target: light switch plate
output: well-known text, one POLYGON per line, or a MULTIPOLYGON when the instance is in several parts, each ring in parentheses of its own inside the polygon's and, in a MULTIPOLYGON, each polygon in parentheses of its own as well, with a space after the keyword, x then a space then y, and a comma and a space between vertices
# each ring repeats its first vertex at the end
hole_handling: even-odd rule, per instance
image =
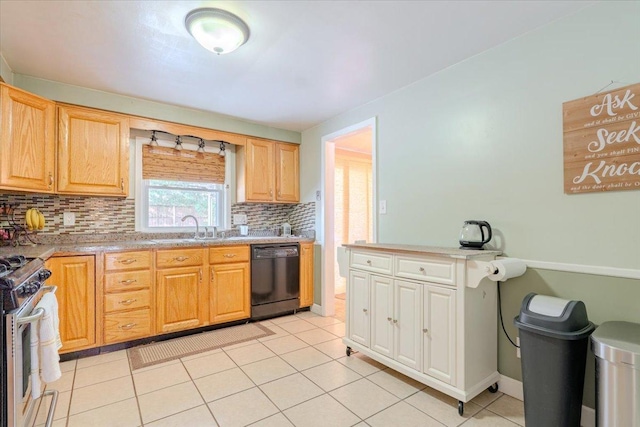
POLYGON ((242 225, 247 224, 247 215, 245 214, 234 214, 233 217, 233 224, 236 225, 242 225))
POLYGON ((63 225, 66 226, 74 226, 75 224, 76 219, 75 214, 74 212, 63 212, 63 225))
POLYGON ((379 213, 382 214, 386 214, 387 212, 387 205, 386 200, 381 200, 379 206, 379 213))

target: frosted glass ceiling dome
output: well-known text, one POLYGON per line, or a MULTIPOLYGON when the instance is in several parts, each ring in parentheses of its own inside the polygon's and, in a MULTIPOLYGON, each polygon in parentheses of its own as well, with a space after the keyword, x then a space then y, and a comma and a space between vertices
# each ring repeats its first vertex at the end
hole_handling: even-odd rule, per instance
POLYGON ((242 45, 248 40, 250 33, 249 28, 245 22, 237 16, 224 10, 213 8, 199 8, 188 13, 185 19, 185 25, 190 34, 206 49, 219 55, 229 53, 235 50, 242 45))

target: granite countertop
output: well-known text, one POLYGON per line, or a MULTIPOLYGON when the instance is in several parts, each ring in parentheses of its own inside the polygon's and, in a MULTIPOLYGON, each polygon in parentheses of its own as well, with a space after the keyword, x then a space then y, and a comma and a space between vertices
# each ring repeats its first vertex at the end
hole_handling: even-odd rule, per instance
POLYGON ((459 258, 468 259, 483 256, 497 256, 503 253, 497 250, 478 250, 440 247, 416 245, 381 243, 363 243, 361 244, 345 244, 344 247, 351 249, 362 249, 378 251, 390 251, 408 254, 425 255, 432 255, 447 256, 453 258, 459 258))
POLYGON ((309 243, 316 239, 305 237, 250 237, 233 237, 201 240, 191 239, 160 239, 121 241, 107 241, 88 243, 74 243, 9 247, 0 247, 0 256, 16 254, 24 255, 28 258, 39 258, 46 260, 55 253, 80 253, 113 252, 140 249, 160 249, 180 247, 207 247, 254 244, 309 243))

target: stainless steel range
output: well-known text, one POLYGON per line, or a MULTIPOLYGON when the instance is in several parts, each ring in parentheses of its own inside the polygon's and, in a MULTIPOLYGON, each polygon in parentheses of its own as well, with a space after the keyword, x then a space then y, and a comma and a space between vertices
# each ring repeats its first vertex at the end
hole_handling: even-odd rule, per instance
MULTIPOLYGON (((0 330, 0 343, 2 343, 2 368, 0 375, 2 386, 0 392, 2 399, 1 427, 24 427, 31 424, 36 411, 43 399, 32 399, 31 380, 31 334, 44 312, 41 308, 35 308, 42 295, 48 291, 55 292, 56 286, 45 286, 44 282, 50 277, 51 272, 44 268, 44 262, 39 259, 28 260, 22 256, 0 257, 0 305, 2 309, 2 324, 0 330)), ((43 395, 52 395, 52 402, 47 419, 46 426, 52 425, 57 395, 57 390, 47 390, 43 395)))

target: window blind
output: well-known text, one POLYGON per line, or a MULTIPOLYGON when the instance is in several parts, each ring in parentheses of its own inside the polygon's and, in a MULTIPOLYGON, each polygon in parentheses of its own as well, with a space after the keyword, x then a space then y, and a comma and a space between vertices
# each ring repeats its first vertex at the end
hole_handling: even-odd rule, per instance
POLYGON ((176 150, 172 148, 147 145, 142 146, 142 179, 175 180, 197 182, 203 182, 224 184, 225 178, 225 158, 216 153, 204 153, 187 150, 176 150))

